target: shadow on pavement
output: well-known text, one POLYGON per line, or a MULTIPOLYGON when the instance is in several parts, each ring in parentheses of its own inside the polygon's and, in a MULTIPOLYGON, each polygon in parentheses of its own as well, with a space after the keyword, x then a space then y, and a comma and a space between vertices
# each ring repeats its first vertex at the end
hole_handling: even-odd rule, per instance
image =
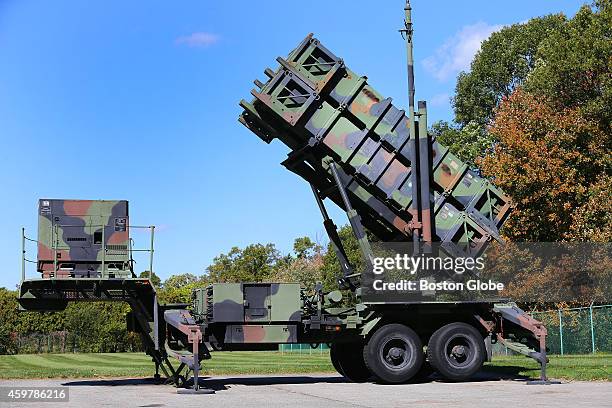
MULTIPOLYGON (((223 390, 228 388, 227 385, 245 385, 250 386, 300 384, 331 383, 343 383, 349 381, 342 377, 338 376, 297 376, 245 376, 229 377, 225 376, 219 377, 200 377, 200 386, 216 390, 223 390)), ((61 384, 64 386, 129 386, 148 385, 163 384, 163 381, 158 381, 153 378, 134 378, 132 379, 88 379, 68 381, 61 384)), ((188 385, 192 384, 191 380, 188 385)))
POLYGON ((158 381, 151 377, 152 378, 135 378, 113 379, 93 379, 73 380, 62 383, 63 386, 119 386, 150 385, 163 384, 163 382, 158 381))
MULTIPOLYGON (((232 385, 258 386, 273 385, 286 385, 328 383, 345 383, 350 381, 345 378, 337 375, 315 375, 311 376, 299 375, 292 376, 288 375, 279 376, 269 375, 265 376, 238 376, 200 377, 200 383, 201 387, 212 389, 216 391, 226 390, 232 385)), ((468 382, 481 382, 507 380, 524 381, 530 379, 530 377, 518 374, 525 369, 519 366, 486 366, 468 382)), ((129 378, 127 379, 88 379, 68 381, 61 385, 67 386, 130 386, 164 384, 152 378, 129 378)), ((428 377, 413 380, 410 384, 420 384, 446 381, 435 373, 428 377)))
POLYGON ((523 366, 502 365, 504 366, 484 366, 478 375, 481 375, 495 377, 502 380, 527 380, 539 378, 540 369, 527 369, 523 366), (525 375, 520 373, 527 371, 533 371, 535 375, 525 375))

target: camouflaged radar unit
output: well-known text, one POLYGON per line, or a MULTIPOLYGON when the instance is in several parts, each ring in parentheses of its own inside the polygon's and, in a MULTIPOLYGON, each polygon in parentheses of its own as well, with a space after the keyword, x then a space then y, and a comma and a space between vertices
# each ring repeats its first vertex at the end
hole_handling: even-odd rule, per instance
POLYGON ((193 388, 199 390, 198 376, 201 359, 210 358, 210 350, 272 350, 284 343, 330 344, 330 360, 339 373, 353 381, 376 380, 389 383, 403 383, 426 375, 433 370, 449 380, 468 380, 491 355, 491 344, 497 341, 540 362, 542 380, 546 380, 546 327, 511 303, 463 302, 368 303, 362 300, 358 273, 351 266, 323 200, 328 198, 345 210, 366 262, 371 255, 366 228, 383 241, 404 242, 418 249, 425 244, 440 241, 451 254, 474 256, 489 239, 499 239, 498 230, 510 212, 510 199, 427 134, 427 105, 421 101, 415 111, 413 78, 411 8, 406 3, 404 34, 408 55, 409 109, 407 114, 394 105, 310 34, 284 59, 278 57, 279 68, 265 70, 268 82, 255 81, 252 102, 242 101, 241 122, 267 143, 278 137, 291 151, 282 165, 306 180, 311 186, 327 232, 339 258, 343 272, 338 289, 351 289, 357 304, 345 306, 341 290, 324 293, 320 284, 307 290, 290 283, 218 283, 194 291, 192 305, 159 305, 151 281, 132 276, 130 239, 121 230, 124 218, 127 226, 127 206, 94 201, 88 204, 58 203, 41 214, 39 264, 43 279, 22 279, 19 302, 25 310, 61 310, 69 301, 122 300, 133 306, 127 325, 142 335, 147 354, 175 385, 185 385, 185 368, 194 375, 193 388), (110 251, 121 251, 128 242, 128 256, 110 251), (175 357, 180 363, 175 368, 167 357, 175 357), (76 224, 76 233, 62 226, 76 224))

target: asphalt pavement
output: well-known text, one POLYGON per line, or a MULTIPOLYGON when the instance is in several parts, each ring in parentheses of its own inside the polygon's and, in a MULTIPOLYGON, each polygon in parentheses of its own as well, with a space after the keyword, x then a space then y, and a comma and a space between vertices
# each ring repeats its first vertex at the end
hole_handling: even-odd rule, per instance
POLYGON ((32 380, 0 380, 0 387, 69 387, 69 402, 0 402, 0 407, 12 407, 21 408, 29 406, 54 407, 136 407, 143 408, 166 407, 232 407, 239 408, 262 407, 324 408, 337 407, 462 407, 471 408, 499 406, 512 407, 612 407, 612 382, 566 382, 555 385, 527 385, 524 380, 493 380, 484 377, 471 382, 451 383, 436 381, 402 385, 360 384, 350 383, 337 375, 309 375, 249 376, 225 376, 205 378, 201 381, 202 386, 214 391, 214 394, 183 395, 170 385, 157 385, 150 379, 54 379, 32 380))

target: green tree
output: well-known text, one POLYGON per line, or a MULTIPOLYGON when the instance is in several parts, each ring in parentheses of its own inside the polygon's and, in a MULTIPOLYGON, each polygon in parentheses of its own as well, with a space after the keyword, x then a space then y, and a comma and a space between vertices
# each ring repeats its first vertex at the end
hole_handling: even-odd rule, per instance
POLYGON ((567 20, 562 14, 534 18, 525 23, 508 26, 494 33, 486 40, 482 44, 481 48, 472 61, 469 72, 463 72, 459 74, 453 101, 456 122, 462 127, 472 123, 484 129, 490 122, 493 116, 494 110, 504 98, 511 94, 517 87, 522 85, 536 65, 540 44, 545 40, 558 32, 567 20))
MULTIPOLYGON (((323 257, 322 271, 324 288, 327 290, 334 290, 338 289, 338 279, 341 278, 343 273, 332 242, 330 242, 323 257)), ((360 249, 358 242, 354 235, 350 225, 345 225, 338 230, 338 234, 342 242, 348 258, 349 262, 353 267, 355 272, 361 272, 365 264, 360 249)), ((375 237, 369 236, 370 240, 375 237)))
POLYGON ((468 163, 474 163, 488 149, 493 145, 493 138, 487 130, 475 122, 470 122, 464 126, 449 123, 445 121, 440 121, 433 124, 429 131, 438 142, 448 147, 452 153, 456 155, 464 161, 468 163))
POLYGON ((170 277, 162 283, 161 287, 158 291, 159 300, 163 303, 191 303, 191 295, 192 291, 198 288, 204 287, 208 285, 208 280, 204 277, 198 277, 192 274, 187 273, 187 274, 174 275, 170 277))
POLYGON ((309 257, 298 257, 274 270, 274 278, 270 280, 281 282, 295 282, 300 283, 303 288, 311 289, 315 286, 316 282, 324 280, 323 269, 323 258, 320 254, 309 257))
POLYGON ((295 239, 293 246, 295 257, 286 257, 279 261, 272 271, 273 275, 269 277, 269 281, 288 282, 297 282, 303 287, 312 289, 316 283, 324 279, 322 268, 323 264, 323 256, 322 252, 323 248, 309 237, 300 237, 295 239))
POLYGON ((117 302, 81 302, 69 304, 65 311, 66 323, 65 327, 68 332, 68 346, 80 352, 113 352, 132 351, 139 346, 135 342, 135 338, 128 333, 125 321, 125 315, 130 309, 128 304, 117 302))
POLYGON ((180 288, 197 283, 202 280, 195 275, 188 273, 183 274, 173 275, 164 281, 160 286, 165 289, 176 288, 180 288))
MULTIPOLYGON (((571 108, 580 108, 580 114, 596 122, 602 131, 610 135, 612 119, 612 73, 612 0, 600 0, 583 6, 571 20, 560 14, 534 18, 525 23, 512 25, 492 34, 482 45, 471 64, 470 71, 459 73, 453 101, 455 116, 454 123, 438 122, 432 128, 432 133, 462 159, 472 163, 478 158, 484 156, 498 140, 489 131, 497 107, 520 86, 535 95, 546 98, 556 109, 571 108)), ((611 138, 607 138, 605 142, 609 145, 611 138)))
MULTIPOLYGON (((558 29, 551 32, 539 45, 536 63, 525 84, 525 89, 537 95, 547 96, 557 109, 570 108, 578 108, 587 119, 596 121, 601 129, 610 136, 612 119, 612 46, 612 0, 595 1, 592 7, 583 6, 572 19, 568 21, 558 29)), ((611 138, 607 137, 608 148, 611 138)))
POLYGON ((477 158, 481 157, 492 147, 496 140, 488 131, 488 127, 500 102, 526 81, 538 61, 538 51, 541 43, 554 33, 558 32, 567 20, 562 14, 534 18, 525 23, 508 26, 494 33, 482 43, 481 48, 474 58, 468 72, 461 72, 458 77, 453 104, 455 115, 454 124, 443 121, 434 124, 431 131, 441 143, 449 147, 452 152, 467 163, 474 163, 477 158))
POLYGON ((214 258, 213 263, 206 269, 208 277, 212 282, 260 282, 265 280, 272 276, 272 272, 279 262, 284 260, 281 256, 275 245, 270 243, 265 245, 257 243, 249 245, 242 249, 234 247, 226 254, 222 254, 214 258))
POLYGON ((314 256, 320 253, 322 249, 320 245, 312 241, 310 237, 305 236, 305 237, 296 238, 294 241, 293 248, 295 253, 298 258, 309 258, 314 256))
POLYGON ((10 291, 4 288, 0 288, 0 354, 14 354, 17 350, 17 345, 14 338, 18 319, 17 312, 17 304, 16 299, 17 293, 14 291, 10 291))
MULTIPOLYGON (((152 285, 153 284, 156 288, 161 286, 161 280, 154 272, 151 278, 152 285)), ((146 270, 139 274, 139 278, 149 278, 150 274, 150 271, 146 270)))

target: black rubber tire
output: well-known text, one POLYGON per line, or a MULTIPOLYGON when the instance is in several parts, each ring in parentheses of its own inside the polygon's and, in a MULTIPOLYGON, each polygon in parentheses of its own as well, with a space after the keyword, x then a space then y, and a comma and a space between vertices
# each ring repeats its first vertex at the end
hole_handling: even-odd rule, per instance
POLYGON ((368 381, 372 376, 363 359, 363 344, 357 343, 341 343, 339 344, 333 344, 330 352, 330 356, 332 359, 332 365, 336 361, 338 367, 334 366, 338 372, 351 381, 359 383, 368 381))
POLYGON ((387 324, 377 329, 369 339, 364 348, 364 359, 369 370, 382 382, 395 384, 408 382, 418 373, 424 361, 423 346, 419 337, 413 330, 406 326, 401 324, 387 324))
POLYGON ((345 377, 345 374, 340 364, 338 356, 338 347, 336 344, 332 344, 330 348, 330 359, 333 366, 338 373, 344 377, 345 377))
POLYGON ((437 330, 431 337, 428 346, 428 359, 432 365, 439 373, 443 377, 448 380, 455 381, 461 381, 469 379, 471 376, 480 370, 484 362, 485 351, 484 346, 484 342, 482 334, 471 325, 461 322, 454 322, 446 325, 437 330))

